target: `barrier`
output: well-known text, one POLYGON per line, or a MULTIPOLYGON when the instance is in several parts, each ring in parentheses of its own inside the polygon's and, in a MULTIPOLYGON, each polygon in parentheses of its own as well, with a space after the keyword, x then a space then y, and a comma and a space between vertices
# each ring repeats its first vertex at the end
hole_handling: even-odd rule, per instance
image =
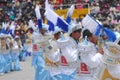
MULTIPOLYGON (((75 9, 72 15, 72 18, 82 18, 87 14, 89 13, 89 8, 83 8, 85 9, 81 8, 83 9, 75 9)), ((60 16, 64 16, 65 19, 67 14, 68 9, 64 9, 62 10, 55 10, 56 13, 60 16)))

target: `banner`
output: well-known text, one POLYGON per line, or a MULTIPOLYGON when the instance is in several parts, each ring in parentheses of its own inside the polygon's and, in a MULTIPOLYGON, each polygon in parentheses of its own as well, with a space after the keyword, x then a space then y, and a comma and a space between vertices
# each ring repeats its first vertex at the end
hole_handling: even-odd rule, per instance
MULTIPOLYGON (((82 9, 75 9, 72 15, 72 18, 82 18, 86 16, 89 12, 89 8, 86 8, 82 9)), ((67 11, 69 10, 65 9, 63 10, 55 10, 56 13, 60 16, 64 16, 65 19, 67 15, 67 11)))

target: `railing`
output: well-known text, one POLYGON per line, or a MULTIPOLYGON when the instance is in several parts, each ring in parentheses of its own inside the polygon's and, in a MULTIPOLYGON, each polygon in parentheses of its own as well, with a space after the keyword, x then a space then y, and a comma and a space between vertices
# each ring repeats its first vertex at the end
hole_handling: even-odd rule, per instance
MULTIPOLYGON (((61 5, 52 4, 52 7, 55 9, 65 9, 69 8, 72 4, 59 4, 61 5)), ((76 9, 81 8, 89 8, 89 4, 87 3, 82 3, 84 4, 78 3, 76 4, 74 4, 76 9)))

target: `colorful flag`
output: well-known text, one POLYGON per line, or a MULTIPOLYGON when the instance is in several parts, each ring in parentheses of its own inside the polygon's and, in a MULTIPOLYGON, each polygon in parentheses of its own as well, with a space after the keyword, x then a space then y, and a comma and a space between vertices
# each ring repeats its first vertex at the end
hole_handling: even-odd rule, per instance
POLYGON ((42 28, 42 21, 40 12, 40 8, 39 5, 36 5, 35 11, 38 23, 38 27, 39 29, 42 28))
POLYGON ((66 21, 69 25, 71 21, 71 17, 74 10, 75 8, 73 4, 69 9, 67 13, 66 21))
POLYGON ((45 13, 45 15, 49 23, 48 25, 52 27, 50 28, 55 28, 53 27, 57 26, 63 30, 63 31, 68 32, 68 23, 63 19, 59 16, 53 11, 49 9, 47 9, 45 13))

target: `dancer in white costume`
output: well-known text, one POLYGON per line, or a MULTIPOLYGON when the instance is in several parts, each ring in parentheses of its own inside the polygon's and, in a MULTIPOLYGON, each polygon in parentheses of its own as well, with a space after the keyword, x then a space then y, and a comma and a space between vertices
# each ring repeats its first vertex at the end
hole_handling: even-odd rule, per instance
POLYGON ((46 57, 45 62, 46 60, 46 66, 49 71, 50 71, 51 77, 55 77, 53 78, 58 77, 57 79, 61 80, 60 79, 59 73, 60 75, 61 73, 61 72, 59 68, 60 62, 60 53, 57 45, 57 41, 60 37, 61 33, 61 29, 56 26, 55 29, 55 31, 53 33, 53 38, 49 40, 50 45, 49 49, 50 47, 50 51, 46 53, 46 57))
MULTIPOLYGON (((107 59, 106 53, 109 54, 108 51, 108 49, 104 43, 102 43, 102 40, 100 44, 99 41, 103 39, 98 40, 100 39, 98 38, 92 34, 89 30, 85 30, 84 29, 83 34, 84 39, 86 35, 87 36, 89 41, 88 44, 84 44, 84 46, 81 42, 80 45, 80 49, 79 47, 81 54, 81 61, 85 63, 87 66, 88 72, 89 70, 90 75, 83 74, 85 75, 83 76, 79 76, 83 78, 84 76, 84 79, 82 80, 90 80, 88 79, 92 80, 90 79, 95 80, 102 80, 107 79, 107 76, 113 80, 118 80, 113 75, 113 77, 106 72, 106 69, 109 69, 105 67, 107 66, 103 63, 103 58, 107 60, 106 57, 107 59), (82 50, 83 48, 84 50, 84 51, 82 50), (104 57, 103 55, 104 53, 104 57)), ((110 60, 109 58, 108 62, 110 60)))
POLYGON ((61 62, 60 60, 61 64, 60 66, 61 72, 62 80, 76 80, 76 71, 77 67, 78 55, 79 51, 78 53, 78 45, 79 39, 81 35, 81 26, 79 25, 75 25, 70 27, 70 33, 69 31, 70 37, 68 36, 69 37, 64 37, 64 35, 61 35, 61 38, 57 41, 58 43, 58 48, 60 49, 61 55, 61 60, 60 58, 61 62))
POLYGON ((32 46, 33 50, 32 48, 33 51, 32 56, 33 60, 32 58, 32 64, 35 68, 35 80, 51 80, 52 79, 48 70, 46 70, 45 65, 46 65, 45 62, 45 58, 43 57, 45 52, 44 53, 45 49, 45 46, 48 45, 49 45, 49 41, 45 38, 44 37, 43 35, 45 35, 46 30, 44 28, 39 30, 41 31, 39 32, 37 33, 38 32, 34 32, 33 35, 33 48, 32 46), (41 32, 42 32, 42 34, 40 33, 41 32))
POLYGON ((97 75, 99 71, 99 69, 102 64, 101 58, 103 53, 104 53, 102 49, 103 48, 97 48, 97 44, 96 46, 97 42, 97 37, 95 37, 91 32, 90 34, 89 30, 84 30, 83 32, 83 36, 85 40, 83 42, 79 43, 80 58, 81 58, 79 67, 78 68, 79 71, 78 72, 79 76, 78 74, 79 80, 81 79, 84 80, 97 80, 96 74, 97 75), (86 39, 85 37, 86 35, 86 39), (90 41, 87 41, 88 40, 90 41))

